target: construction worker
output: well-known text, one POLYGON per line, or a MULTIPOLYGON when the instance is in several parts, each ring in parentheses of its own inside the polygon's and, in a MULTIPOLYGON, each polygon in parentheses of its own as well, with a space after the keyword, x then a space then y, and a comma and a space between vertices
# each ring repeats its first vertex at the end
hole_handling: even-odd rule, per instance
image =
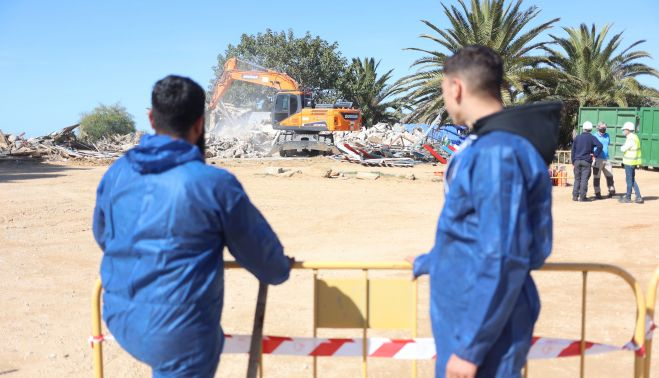
POLYGON ((621 148, 623 154, 623 163, 625 171, 626 181, 627 186, 626 195, 620 198, 620 203, 631 203, 632 187, 636 196, 636 197, 634 202, 640 204, 645 203, 635 178, 635 172, 637 167, 641 165, 642 159, 640 138, 635 133, 635 125, 631 122, 626 122, 623 126, 623 133, 627 139, 621 148))
POLYGON ((168 76, 154 84, 149 119, 156 133, 143 137, 139 145, 129 151, 108 169, 98 186, 93 225, 94 236, 104 253, 100 269, 103 287, 103 318, 109 330, 123 348, 134 357, 150 366, 154 377, 213 377, 217 368, 224 341, 220 321, 223 302, 223 250, 225 245, 238 262, 260 280, 269 284, 278 284, 288 280, 291 262, 283 253, 282 245, 268 223, 252 203, 236 178, 229 172, 204 164, 204 119, 205 91, 188 77, 168 76))
POLYGON ((412 259, 414 276, 430 273, 432 327, 437 351, 435 376, 440 377, 520 377, 531 343, 533 328, 540 311, 539 296, 529 271, 542 267, 552 248, 551 181, 546 171, 555 154, 561 108, 559 103, 536 104, 503 110, 501 95, 503 80, 503 61, 497 53, 485 46, 472 46, 461 49, 444 62, 442 90, 445 107, 454 123, 467 125, 473 132, 452 158, 445 175, 445 203, 438 222, 434 247, 430 252, 412 259))
POLYGON ((571 152, 571 157, 574 169, 574 183, 572 195, 573 201, 587 202, 591 200, 587 198, 588 181, 591 173, 591 166, 595 155, 599 156, 603 148, 602 143, 591 134, 594 125, 589 121, 586 121, 583 125, 583 132, 574 139, 571 152))
POLYGON ((610 138, 607 132, 607 125, 603 122, 598 122, 598 131, 594 136, 602 144, 602 149, 598 156, 595 157, 593 164, 593 182, 595 195, 596 199, 602 199, 600 184, 600 176, 603 171, 608 189, 608 198, 612 198, 615 193, 614 181, 613 176, 612 166, 609 160, 608 148, 610 143, 610 138))

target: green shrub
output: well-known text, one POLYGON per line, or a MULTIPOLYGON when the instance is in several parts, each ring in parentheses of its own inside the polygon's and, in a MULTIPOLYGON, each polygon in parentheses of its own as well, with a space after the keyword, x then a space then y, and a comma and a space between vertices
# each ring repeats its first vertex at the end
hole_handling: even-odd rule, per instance
POLYGON ((116 134, 120 135, 124 135, 135 131, 135 123, 131 114, 127 112, 126 108, 118 103, 114 105, 108 106, 102 104, 97 107, 91 112, 82 114, 80 122, 80 134, 81 138, 92 141, 97 141, 103 137, 116 134))

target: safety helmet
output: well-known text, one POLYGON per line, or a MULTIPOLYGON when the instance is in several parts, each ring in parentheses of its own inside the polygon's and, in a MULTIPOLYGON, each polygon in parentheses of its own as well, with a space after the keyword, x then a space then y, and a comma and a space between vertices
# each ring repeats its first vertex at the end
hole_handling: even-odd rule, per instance
POLYGON ((630 122, 625 122, 622 128, 622 130, 627 130, 632 132, 635 131, 635 127, 634 123, 630 122))

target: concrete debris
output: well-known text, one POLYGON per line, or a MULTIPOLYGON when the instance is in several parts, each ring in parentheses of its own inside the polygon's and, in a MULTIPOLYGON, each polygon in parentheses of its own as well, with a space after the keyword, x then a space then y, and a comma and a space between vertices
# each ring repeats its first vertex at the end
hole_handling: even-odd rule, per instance
POLYGON ((435 125, 424 130, 420 127, 407 128, 400 124, 390 125, 379 123, 370 128, 355 132, 335 133, 335 145, 343 153, 334 158, 369 166, 404 167, 411 167, 421 162, 438 162, 445 164, 466 135, 455 133, 450 128, 455 126, 449 125, 443 126, 435 125))
POLYGON ((358 172, 355 177, 358 179, 367 180, 376 180, 381 177, 379 172, 358 172))
MULTIPOLYGON (((26 139, 24 133, 4 135, 0 130, 0 157, 19 157, 42 158, 49 160, 86 159, 115 159, 121 155, 121 148, 116 148, 104 150, 91 143, 80 140, 76 137, 75 130, 79 127, 79 123, 44 136, 26 139)), ((104 146, 109 146, 114 139, 110 138, 108 140, 102 141, 104 146)))
POLYGON ((270 155, 274 134, 259 132, 250 132, 240 136, 229 137, 227 136, 207 135, 206 150, 206 157, 229 158, 262 158, 270 155))
POLYGON ((263 174, 268 175, 277 175, 285 172, 285 169, 280 167, 268 167, 264 170, 263 174))
MULTIPOLYGON (((334 132, 334 144, 341 153, 332 158, 368 166, 391 167, 412 167, 421 162, 440 162, 444 165, 460 141, 449 141, 443 137, 439 138, 434 134, 444 132, 443 127, 430 128, 425 131, 420 127, 407 128, 400 124, 391 125, 380 123, 366 129, 355 132, 334 132)), ((270 112, 257 112, 223 103, 220 113, 214 112, 209 118, 206 136, 206 158, 262 158, 271 156, 272 148, 279 134, 272 128, 270 112)), ((139 132, 129 134, 106 137, 94 143, 79 139, 75 131, 80 126, 76 124, 42 137, 26 139, 24 134, 4 134, 0 130, 0 157, 31 157, 52 160, 80 159, 95 160, 114 160, 139 143, 143 133, 139 132)), ((330 172, 322 172, 322 177, 332 177, 330 172)))
POLYGON ((278 167, 268 167, 261 173, 262 175, 271 176, 283 177, 287 178, 292 177, 297 174, 301 174, 303 172, 302 171, 298 169, 294 169, 278 167))
POLYGON ((124 135, 113 135, 108 137, 104 137, 92 145, 99 151, 112 152, 125 152, 137 145, 144 134, 143 132, 137 132, 124 135))
POLYGON ((250 109, 237 107, 230 104, 221 103, 210 116, 206 140, 206 157, 227 158, 261 158, 269 156, 277 135, 271 126, 271 112, 257 112, 250 109))
POLYGON ((408 180, 413 181, 417 179, 414 174, 392 174, 376 171, 369 172, 357 171, 346 172, 340 171, 332 171, 331 175, 327 178, 349 179, 374 180, 383 179, 381 178, 389 179, 408 180))

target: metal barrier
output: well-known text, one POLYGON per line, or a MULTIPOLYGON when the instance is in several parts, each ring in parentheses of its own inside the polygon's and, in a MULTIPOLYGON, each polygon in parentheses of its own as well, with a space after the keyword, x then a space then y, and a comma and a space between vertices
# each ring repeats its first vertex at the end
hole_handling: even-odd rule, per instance
POLYGON ((653 275, 648 286, 646 294, 647 318, 648 320, 647 325, 648 329, 645 338, 645 358, 644 377, 649 378, 650 376, 651 365, 652 339, 653 334, 652 333, 654 326, 654 315, 657 296, 657 287, 659 284, 659 265, 653 275))
POLYGON ((561 164, 571 164, 571 150, 557 150, 555 156, 554 163, 561 164))
MULTIPOLYGON (((619 267, 606 264, 578 263, 547 263, 539 270, 543 271, 564 272, 582 272, 582 278, 581 319, 580 352, 580 377, 583 378, 585 374, 585 362, 586 340, 585 328, 586 324, 587 286, 588 272, 597 272, 613 274, 623 279, 629 285, 633 292, 636 300, 637 312, 634 335, 632 341, 635 345, 639 347, 643 346, 645 335, 645 326, 646 310, 644 297, 640 286, 634 277, 626 271, 619 267)), ((634 353, 634 377, 637 378, 643 377, 644 356, 638 353, 634 353)), ((528 374, 528 365, 525 371, 525 378, 528 374)))
MULTIPOLYGON (((643 377, 644 370, 649 374, 649 361, 651 342, 649 346, 645 337, 646 303, 638 282, 628 272, 616 266, 603 264, 577 263, 547 263, 539 270, 547 272, 582 272, 582 279, 580 357, 580 378, 585 375, 586 336, 585 330, 586 322, 587 286, 588 273, 597 272, 613 274, 623 279, 631 288, 636 299, 637 313, 633 342, 637 346, 645 346, 648 358, 644 358, 641 353, 635 353, 634 374, 635 378, 643 377)), ((403 262, 296 262, 292 269, 304 269, 313 271, 314 279, 314 338, 319 320, 316 313, 316 302, 318 298, 318 270, 360 270, 364 272, 363 281, 368 282, 368 270, 412 270, 411 264, 403 262)), ((102 344, 104 339, 101 327, 101 309, 100 305, 102 288, 100 278, 95 283, 92 295, 92 335, 91 339, 93 352, 94 374, 96 378, 103 378, 103 367, 102 344)), ((232 269, 241 268, 236 262, 229 261, 225 263, 225 268, 232 269)), ((367 361, 365 347, 363 353, 363 375, 366 376, 367 361)), ((659 269, 655 272, 654 281, 653 299, 656 292, 656 285, 659 280, 659 269)), ((366 340, 368 321, 363 321, 363 340, 366 340)), ((417 304, 416 293, 418 287, 414 284, 413 304, 415 309, 417 304)), ((416 311, 414 318, 412 329, 413 336, 416 336, 416 311)), ((370 320, 368 305, 365 305, 366 319, 370 320)), ((529 375, 528 365, 524 372, 525 378, 529 375)), ((372 294, 366 290, 363 295, 367 298, 372 294)), ((314 377, 316 374, 316 360, 314 356, 314 377)), ((413 375, 416 375, 416 365, 413 365, 413 375)), ((648 303, 647 312, 651 309, 648 303)), ((655 306, 652 299, 652 308, 655 306)))

